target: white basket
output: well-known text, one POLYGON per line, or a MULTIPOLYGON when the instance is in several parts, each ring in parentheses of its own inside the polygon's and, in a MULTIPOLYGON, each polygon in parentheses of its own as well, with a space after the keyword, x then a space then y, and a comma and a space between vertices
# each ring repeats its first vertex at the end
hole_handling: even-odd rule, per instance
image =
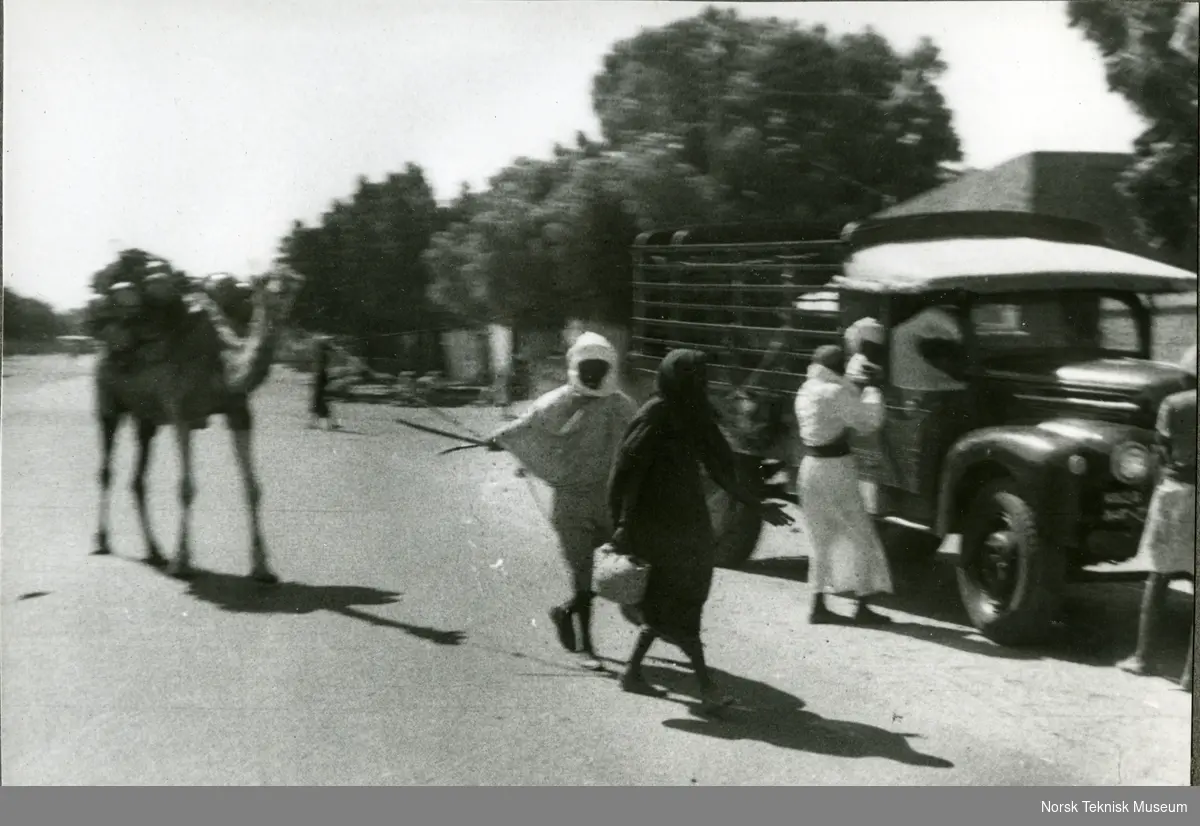
POLYGON ((620 605, 637 605, 642 601, 648 581, 649 567, 627 556, 616 553, 611 544, 604 544, 594 551, 593 591, 600 597, 620 605))

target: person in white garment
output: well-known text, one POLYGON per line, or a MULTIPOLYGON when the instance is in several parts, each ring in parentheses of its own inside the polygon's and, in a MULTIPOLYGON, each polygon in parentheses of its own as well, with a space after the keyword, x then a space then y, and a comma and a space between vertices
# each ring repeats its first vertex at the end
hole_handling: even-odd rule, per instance
MULTIPOLYGON (((1157 445, 1160 455, 1160 476, 1151 500, 1136 559, 1148 572, 1140 615, 1136 648, 1132 656, 1118 663, 1120 670, 1139 675, 1153 675, 1156 670, 1151 659, 1152 648, 1157 642, 1161 615, 1170 580, 1174 576, 1195 576, 1197 549, 1196 497, 1197 421, 1197 389, 1186 386, 1167 397, 1160 406, 1156 425, 1157 445)), ((1193 646, 1190 640, 1187 660, 1179 681, 1184 690, 1192 690, 1193 646)), ((1194 379, 1196 374, 1196 351, 1193 347, 1181 361, 1182 368, 1194 379)))
POLYGON ((964 389, 967 385, 957 373, 963 338, 961 324, 949 307, 929 307, 893 328, 890 352, 889 383, 898 388, 916 391, 954 391, 964 389))
POLYGON ((877 382, 881 375, 886 343, 886 334, 882 325, 875 318, 867 317, 858 320, 847 328, 844 334, 846 347, 851 356, 846 367, 846 376, 861 387, 877 382))
POLYGON ((818 348, 794 402, 804 453, 799 472, 799 491, 811 544, 809 579, 815 594, 809 621, 816 624, 834 621, 839 617, 825 605, 826 594, 845 595, 857 600, 856 623, 881 624, 891 620, 872 609, 869 600, 878 595, 893 592, 892 577, 882 544, 861 498, 856 467, 849 443, 850 432, 874 433, 882 426, 884 414, 882 394, 875 386, 860 389, 844 375, 845 359, 843 348, 831 345, 818 348))
POLYGON ((564 649, 580 654, 583 667, 600 671, 601 665, 595 656, 591 635, 593 559, 594 550, 614 535, 608 508, 607 484, 616 453, 637 410, 634 402, 618 389, 617 352, 605 338, 593 333, 583 333, 568 351, 568 382, 537 399, 523 416, 490 436, 489 448, 509 451, 528 472, 553 488, 552 522, 571 581, 572 598, 550 610, 550 617, 564 649))

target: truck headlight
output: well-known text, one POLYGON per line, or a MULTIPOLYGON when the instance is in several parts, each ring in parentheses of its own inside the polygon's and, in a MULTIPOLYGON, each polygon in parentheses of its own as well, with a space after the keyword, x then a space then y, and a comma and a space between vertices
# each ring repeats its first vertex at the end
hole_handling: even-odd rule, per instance
POLYGON ((1132 485, 1139 484, 1149 476, 1152 462, 1150 454, 1146 447, 1137 443, 1129 442, 1118 446, 1111 455, 1111 470, 1114 477, 1121 483, 1132 485))

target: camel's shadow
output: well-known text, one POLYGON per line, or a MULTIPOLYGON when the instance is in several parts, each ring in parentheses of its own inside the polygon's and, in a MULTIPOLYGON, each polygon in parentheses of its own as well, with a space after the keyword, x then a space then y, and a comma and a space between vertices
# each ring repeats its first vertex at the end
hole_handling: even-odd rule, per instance
POLYGON ((276 585, 265 586, 245 577, 197 569, 187 581, 189 596, 216 606, 223 611, 251 613, 308 614, 320 611, 327 611, 374 625, 403 631, 411 636, 440 645, 458 646, 465 640, 465 634, 460 631, 450 631, 412 624, 377 616, 361 609, 365 606, 395 605, 401 593, 360 586, 314 585, 294 582, 282 582, 276 585))
MULTIPOLYGON (((736 700, 736 705, 724 711, 720 719, 673 719, 664 721, 662 725, 670 729, 729 740, 753 740, 787 749, 839 757, 856 758, 880 757, 909 765, 934 768, 951 768, 955 765, 948 760, 919 752, 912 747, 910 740, 921 735, 894 732, 865 723, 828 719, 805 709, 803 700, 765 683, 723 672, 710 666, 715 682, 736 700)), ((692 706, 699 702, 697 684, 690 671, 646 665, 642 670, 651 685, 671 690, 673 701, 692 706)))

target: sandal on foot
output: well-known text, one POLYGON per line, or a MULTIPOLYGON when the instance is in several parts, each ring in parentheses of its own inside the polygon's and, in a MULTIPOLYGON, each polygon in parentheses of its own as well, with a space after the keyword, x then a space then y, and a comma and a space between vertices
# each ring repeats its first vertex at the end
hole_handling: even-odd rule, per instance
POLYGON ((577 652, 577 641, 572 614, 565 606, 556 606, 549 611, 550 619, 555 628, 560 643, 565 650, 572 653, 577 652))
POLYGON ((579 665, 586 670, 598 672, 605 670, 603 664, 594 654, 582 651, 579 655, 579 665))

